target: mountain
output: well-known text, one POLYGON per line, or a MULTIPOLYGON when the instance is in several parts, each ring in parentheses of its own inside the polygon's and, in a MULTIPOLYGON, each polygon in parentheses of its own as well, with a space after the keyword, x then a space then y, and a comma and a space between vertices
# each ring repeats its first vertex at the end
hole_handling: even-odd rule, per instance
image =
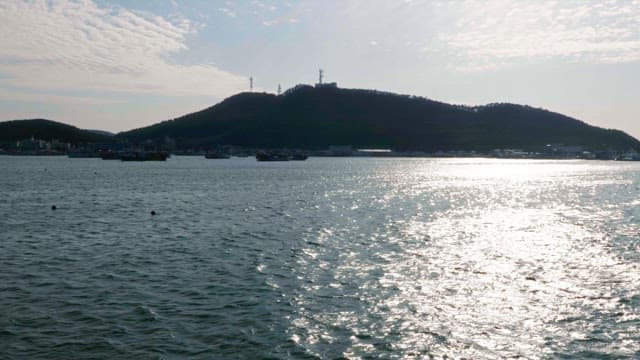
POLYGON ((55 139, 62 142, 75 144, 110 141, 113 137, 105 134, 97 133, 93 131, 80 129, 73 126, 45 119, 32 119, 28 120, 16 120, 0 122, 0 142, 10 142, 32 138, 49 141, 55 139))
POLYGON ((640 149, 640 142, 622 131, 599 128, 560 114, 527 106, 511 104, 496 104, 474 107, 452 105, 423 98, 376 91, 338 88, 334 86, 317 86, 299 85, 280 95, 261 93, 240 93, 204 110, 150 126, 121 133, 116 136, 133 142, 160 141, 171 137, 180 148, 226 144, 257 148, 292 148, 323 149, 331 145, 351 145, 358 148, 390 148, 398 150, 488 150, 496 148, 517 148, 529 150, 538 150, 549 144, 581 145, 593 150, 614 149, 619 150, 640 149))

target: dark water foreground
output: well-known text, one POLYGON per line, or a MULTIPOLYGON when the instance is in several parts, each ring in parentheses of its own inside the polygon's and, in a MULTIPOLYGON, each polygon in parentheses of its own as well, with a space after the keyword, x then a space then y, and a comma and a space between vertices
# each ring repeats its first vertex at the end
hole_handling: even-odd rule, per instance
POLYGON ((175 156, 165 163, 124 163, 89 159, 0 157, 0 359, 104 359, 415 358, 442 357, 483 359, 514 358, 640 358, 640 164, 607 162, 452 159, 310 159, 304 162, 259 163, 252 159, 210 160, 175 156))

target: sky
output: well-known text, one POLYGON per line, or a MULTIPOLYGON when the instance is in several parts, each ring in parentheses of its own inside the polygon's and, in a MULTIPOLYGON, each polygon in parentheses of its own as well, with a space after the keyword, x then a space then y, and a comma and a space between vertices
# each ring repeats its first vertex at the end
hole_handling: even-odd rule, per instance
POLYGON ((145 126, 209 107, 229 96, 249 89, 249 77, 253 77, 256 91, 276 92, 279 84, 285 89, 301 83, 317 83, 318 69, 323 68, 326 82, 337 82, 340 87, 374 89, 421 96, 454 104, 479 105, 500 102, 525 104, 558 112, 597 126, 620 129, 640 139, 640 0, 580 1, 505 0, 465 1, 379 0, 227 0, 0 0, 0 120, 47 118, 84 128, 120 131, 145 126))

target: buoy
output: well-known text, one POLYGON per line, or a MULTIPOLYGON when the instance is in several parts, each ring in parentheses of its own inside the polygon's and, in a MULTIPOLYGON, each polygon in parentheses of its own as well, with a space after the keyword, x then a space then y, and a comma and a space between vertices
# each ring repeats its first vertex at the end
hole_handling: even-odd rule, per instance
POLYGON ((156 215, 156 213, 153 209, 150 213, 152 216, 155 215, 156 215))
POLYGON ((52 205, 51 208, 51 210, 55 210, 58 208, 54 205, 52 205))

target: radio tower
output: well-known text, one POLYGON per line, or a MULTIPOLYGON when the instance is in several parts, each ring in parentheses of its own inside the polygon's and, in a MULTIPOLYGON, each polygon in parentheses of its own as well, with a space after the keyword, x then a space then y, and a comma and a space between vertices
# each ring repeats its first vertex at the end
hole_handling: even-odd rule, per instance
POLYGON ((282 85, 278 84, 277 93, 277 95, 280 95, 281 93, 281 86, 282 85))
POLYGON ((253 92, 253 77, 250 77, 250 92, 253 92))
POLYGON ((322 85, 323 79, 323 70, 321 69, 319 69, 319 84, 322 85))

